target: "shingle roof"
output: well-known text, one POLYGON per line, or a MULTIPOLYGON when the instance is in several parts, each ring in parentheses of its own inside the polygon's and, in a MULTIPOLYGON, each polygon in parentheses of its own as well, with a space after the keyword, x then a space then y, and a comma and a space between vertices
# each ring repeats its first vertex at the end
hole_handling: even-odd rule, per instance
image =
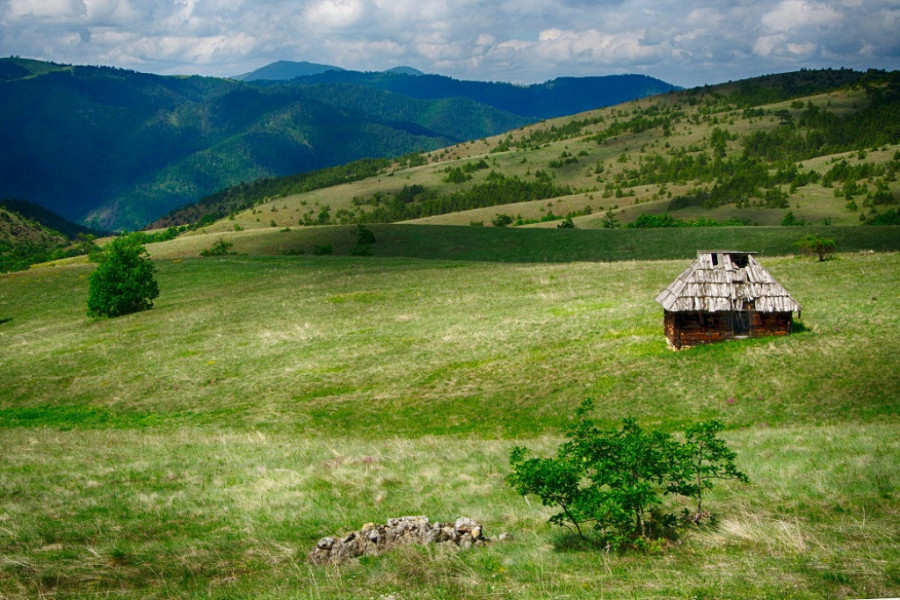
POLYGON ((754 253, 716 250, 712 251, 698 251, 697 259, 666 288, 656 297, 656 301, 666 310, 672 312, 698 311, 709 312, 725 312, 743 309, 744 302, 753 302, 754 310, 762 312, 785 312, 800 311, 801 307, 753 256, 754 253))

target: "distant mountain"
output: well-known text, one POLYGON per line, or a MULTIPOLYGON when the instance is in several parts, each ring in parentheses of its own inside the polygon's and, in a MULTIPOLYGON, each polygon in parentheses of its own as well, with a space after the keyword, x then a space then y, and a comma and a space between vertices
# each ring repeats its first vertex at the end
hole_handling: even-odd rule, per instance
POLYGON ((248 81, 202 77, 166 77, 107 67, 72 66, 18 58, 0 60, 0 196, 27 199, 74 221, 100 229, 137 229, 178 208, 228 187, 264 178, 285 176, 343 164, 362 158, 398 156, 498 134, 544 118, 575 113, 674 89, 670 84, 639 75, 587 78, 565 78, 530 86, 457 80, 401 67, 380 73, 363 73, 310 63, 278 62, 244 76, 248 81))
POLYGON ((272 80, 288 80, 300 77, 315 75, 330 71, 343 71, 340 67, 319 64, 303 61, 299 62, 291 61, 277 61, 245 74, 233 77, 233 79, 241 81, 272 80))
POLYGON ((399 66, 384 71, 387 73, 392 73, 410 75, 417 76, 426 74, 419 70, 412 67, 406 66, 399 66))
POLYGON ((350 83, 393 92, 415 98, 430 100, 443 98, 462 97, 534 120, 564 116, 680 89, 672 84, 644 75, 619 75, 592 77, 570 77, 553 79, 544 83, 524 86, 498 82, 463 81, 440 75, 413 74, 401 68, 383 72, 329 71, 296 78, 291 81, 291 85, 309 85, 319 83, 350 83))
POLYGON ((261 178, 288 175, 341 164, 364 157, 398 156, 413 151, 436 149, 463 140, 493 135, 525 124, 528 120, 464 98, 429 100, 412 98, 369 86, 321 84, 300 86, 269 83, 263 86, 226 79, 195 77, 165 77, 112 68, 72 66, 10 58, 0 62, 0 195, 31 200, 72 220, 101 229, 138 228, 177 208, 226 187, 261 178))
POLYGON ((0 208, 15 212, 25 218, 38 224, 42 227, 53 230, 54 234, 58 232, 69 238, 73 238, 80 234, 103 235, 105 232, 88 228, 68 220, 38 204, 22 200, 8 198, 0 200, 0 208))
POLYGON ((48 223, 56 223, 72 232, 87 233, 87 231, 38 206, 18 200, 5 199, 0 201, 0 273, 26 269, 31 265, 38 263, 74 255, 89 249, 89 243, 85 239, 83 244, 70 245, 70 236, 48 226, 48 223), (43 221, 34 216, 39 215, 43 221))

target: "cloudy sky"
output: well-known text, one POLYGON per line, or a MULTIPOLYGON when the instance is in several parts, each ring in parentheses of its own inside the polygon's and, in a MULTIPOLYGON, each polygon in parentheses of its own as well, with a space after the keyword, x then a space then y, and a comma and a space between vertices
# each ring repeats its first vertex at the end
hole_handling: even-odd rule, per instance
POLYGON ((304 60, 360 70, 380 70, 400 65, 459 78, 533 83, 561 76, 644 73, 685 87, 807 67, 900 68, 900 0, 559 0, 176 0, 0 0, 0 56, 15 55, 75 64, 110 65, 163 74, 238 75, 277 60, 304 60))

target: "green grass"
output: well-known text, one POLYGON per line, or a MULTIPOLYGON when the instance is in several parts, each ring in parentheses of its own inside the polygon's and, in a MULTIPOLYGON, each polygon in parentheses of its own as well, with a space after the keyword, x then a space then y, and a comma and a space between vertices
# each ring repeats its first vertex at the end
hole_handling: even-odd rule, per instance
MULTIPOLYGON (((887 597, 900 594, 898 507, 898 404, 900 253, 845 253, 826 263, 766 253, 761 261, 803 305, 804 331, 793 336, 732 342, 677 352, 666 349, 660 308, 652 299, 690 260, 538 263, 555 243, 537 244, 527 262, 483 261, 490 247, 486 237, 470 255, 455 249, 453 238, 439 242, 456 261, 382 256, 397 228, 376 228, 375 257, 237 256, 157 260, 161 295, 152 311, 97 322, 85 318, 89 265, 56 266, 0 277, 0 598, 78 598, 377 598, 395 592, 404 598, 887 597), (720 516, 717 527, 695 532, 662 556, 579 551, 545 520, 550 512, 517 496, 503 484, 509 448, 516 443, 551 452, 577 403, 590 395, 605 423, 626 415, 673 432, 699 418, 721 418, 751 487, 718 487, 709 503, 720 516), (437 521, 469 516, 484 521, 489 536, 508 531, 514 539, 462 554, 409 548, 339 568, 307 567, 304 556, 318 538, 404 514, 426 514, 437 521)), ((558 259, 610 233, 649 256, 690 232, 490 231, 501 259, 515 239, 574 232, 558 259)), ((714 245, 734 246, 724 231, 714 245)))
MULTIPOLYGON (((231 233, 236 225, 246 230, 299 226, 305 216, 315 219, 322 208, 328 206, 334 219, 340 209, 354 210, 353 198, 369 198, 379 192, 389 194, 400 191, 406 185, 420 185, 445 196, 483 182, 491 171, 530 181, 539 170, 552 176, 557 185, 570 187, 574 193, 565 197, 487 207, 423 218, 411 222, 462 226, 480 220, 487 226, 497 213, 537 220, 551 211, 560 216, 589 206, 596 216, 613 209, 621 223, 631 222, 643 212, 663 212, 673 197, 712 187, 716 181, 670 176, 667 181, 638 179, 636 186, 627 172, 639 170, 642 161, 657 154, 669 160, 677 150, 693 156, 709 152, 713 129, 725 129, 736 138, 726 143, 726 154, 731 160, 743 156, 745 138, 754 133, 775 131, 781 126, 775 112, 786 109, 799 119, 804 109, 795 108, 793 100, 761 106, 764 116, 750 116, 720 95, 724 89, 660 95, 576 115, 549 120, 484 140, 473 141, 423 154, 429 164, 411 168, 395 168, 365 180, 281 198, 275 198, 204 228, 211 233, 231 233), (656 110, 673 118, 668 136, 660 126, 637 132, 624 131, 599 143, 595 136, 614 125, 656 110), (484 159, 490 168, 475 172, 471 181, 459 184, 444 181, 448 169, 484 159), (555 127, 564 129, 575 120, 586 124, 579 130, 545 143, 522 142, 537 133, 555 127), (578 162, 557 168, 550 165, 564 153, 578 162), (511 139, 516 142, 508 151, 496 152, 501 142, 511 139)), ((834 197, 834 189, 813 183, 791 190, 786 184, 778 187, 790 195, 788 208, 766 208, 760 198, 753 198, 753 207, 738 208, 732 203, 712 209, 694 208, 675 212, 682 218, 712 217, 721 220, 738 217, 763 226, 778 225, 788 209, 810 224, 858 225, 860 212, 846 208, 847 199, 834 197)), ((891 164, 900 145, 887 143, 860 153, 851 141, 842 152, 795 161, 799 169, 825 175, 834 161, 867 162, 884 166, 891 164)), ((846 88, 802 98, 804 108, 808 102, 837 115, 859 110, 868 104, 863 90, 846 88)), ((895 176, 860 182, 870 194, 881 180, 898 196, 900 192, 895 176)), ((599 217, 577 219, 578 227, 599 227, 599 217)), ((861 207, 867 194, 858 194, 854 200, 861 207)), ((872 209, 861 208, 866 218, 872 216, 872 209)), ((773 172, 782 165, 772 163, 767 166, 773 172)), ((878 206, 875 210, 882 213, 890 206, 878 206)))
MULTIPOLYGON (((406 598, 595 598, 672 597, 753 598, 888 597, 896 594, 900 580, 897 568, 897 505, 891 501, 899 483, 895 466, 900 453, 894 425, 756 428, 728 435, 753 483, 745 488, 719 487, 709 503, 723 515, 716 527, 696 532, 664 555, 620 555, 570 549, 566 540, 544 522, 549 513, 515 495, 502 483, 509 442, 428 437, 412 441, 393 437, 367 443, 344 438, 305 439, 287 434, 216 432, 188 428, 177 432, 12 430, 0 437, 3 452, 2 561, 0 565, 0 593, 9 598, 53 597, 182 598, 377 598, 395 592, 406 598), (319 538, 409 512, 446 520, 465 514, 485 522, 488 536, 510 531, 514 539, 462 554, 411 547, 339 568, 307 567, 304 556, 319 538)), ((548 448, 556 439, 536 442, 548 448)))
MULTIPOLYGON (((465 227, 438 225, 388 224, 367 226, 375 233, 377 242, 371 248, 375 256, 471 261, 542 262, 656 260, 695 257, 697 249, 734 248, 759 252, 764 256, 796 253, 794 243, 809 233, 834 239, 839 252, 900 250, 900 226, 871 227, 820 226, 800 227, 735 227, 644 229, 568 229, 465 227)), ((347 255, 356 244, 356 229, 352 226, 301 227, 287 232, 275 229, 251 230, 221 234, 213 233, 179 237, 173 240, 147 246, 153 258, 168 259, 196 257, 222 240, 233 243, 233 251, 252 256, 280 256, 296 252, 311 256, 316 246, 331 245, 335 255, 347 255)))

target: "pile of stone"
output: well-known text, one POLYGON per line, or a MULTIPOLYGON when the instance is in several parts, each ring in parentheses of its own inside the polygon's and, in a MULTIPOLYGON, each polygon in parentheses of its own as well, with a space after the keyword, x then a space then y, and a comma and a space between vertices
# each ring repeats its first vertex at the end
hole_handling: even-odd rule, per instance
POLYGON ((420 544, 437 544, 450 545, 463 549, 485 545, 488 541, 484 535, 482 525, 473 520, 463 517, 458 519, 453 523, 430 522, 426 516, 407 516, 388 519, 385 525, 370 523, 364 525, 360 530, 352 532, 340 538, 328 537, 322 538, 308 556, 310 562, 314 564, 338 564, 362 556, 379 554, 399 545, 420 544))

